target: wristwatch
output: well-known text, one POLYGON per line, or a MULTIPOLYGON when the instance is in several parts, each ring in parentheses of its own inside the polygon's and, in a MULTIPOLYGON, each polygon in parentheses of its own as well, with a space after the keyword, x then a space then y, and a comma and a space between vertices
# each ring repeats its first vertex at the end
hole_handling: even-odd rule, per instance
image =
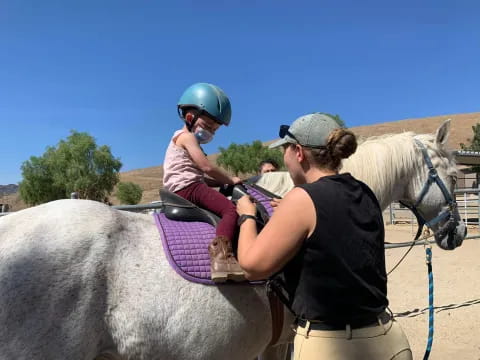
POLYGON ((256 217, 252 215, 247 214, 243 214, 241 215, 240 215, 237 222, 238 226, 240 226, 248 219, 252 219, 256 221, 256 217))

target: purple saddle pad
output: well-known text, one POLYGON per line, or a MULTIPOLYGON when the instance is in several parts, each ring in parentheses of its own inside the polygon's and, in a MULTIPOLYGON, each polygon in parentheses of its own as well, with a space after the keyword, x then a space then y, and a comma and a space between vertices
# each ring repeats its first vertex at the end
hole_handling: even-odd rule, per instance
POLYGON ((273 209, 270 203, 272 197, 270 196, 266 196, 259 188, 259 187, 247 185, 243 185, 247 190, 248 194, 254 198, 259 203, 264 207, 269 217, 271 217, 273 213, 273 209))
POLYGON ((210 259, 208 251, 208 246, 210 242, 215 236, 215 227, 207 223, 201 222, 188 222, 171 220, 166 217, 164 213, 155 213, 154 217, 161 236, 163 248, 170 264, 177 273, 188 280, 199 283, 213 285, 210 274, 210 259))
MULTIPOLYGON (((210 285, 217 285, 211 280, 210 265, 210 257, 208 251, 208 246, 216 234, 216 230, 214 226, 204 222, 195 222, 179 221, 168 219, 164 213, 155 213, 154 218, 160 233, 164 250, 170 264, 177 273, 189 281, 210 285)), ((269 216, 274 212, 269 202, 271 199, 256 188, 245 184, 248 194, 255 198, 257 202, 263 205, 269 216)))

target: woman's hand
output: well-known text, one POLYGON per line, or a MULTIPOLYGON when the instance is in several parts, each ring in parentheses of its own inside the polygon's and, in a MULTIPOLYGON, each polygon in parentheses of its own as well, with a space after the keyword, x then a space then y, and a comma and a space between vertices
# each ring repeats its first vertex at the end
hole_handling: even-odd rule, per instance
POLYGON ((256 208, 255 204, 251 201, 249 196, 245 195, 244 195, 237 201, 237 205, 236 209, 238 214, 241 215, 245 214, 247 215, 251 215, 255 216, 256 212, 256 208))

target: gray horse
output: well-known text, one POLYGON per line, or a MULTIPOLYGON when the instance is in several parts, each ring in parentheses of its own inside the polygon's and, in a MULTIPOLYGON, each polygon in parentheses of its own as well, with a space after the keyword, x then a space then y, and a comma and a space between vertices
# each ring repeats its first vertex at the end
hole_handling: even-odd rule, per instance
MULTIPOLYGON (((265 351, 271 339, 272 327, 269 303, 264 286, 235 285, 207 286, 188 282, 172 270, 164 254, 158 232, 151 215, 118 211, 98 202, 83 200, 59 200, 14 213, 0 219, 0 359, 54 360, 58 359, 91 360, 96 358, 165 360, 182 359, 228 360, 253 359, 265 351)), ((383 207, 396 199, 414 203, 428 176, 425 160, 413 139, 423 142, 441 179, 450 190, 456 175, 455 164, 444 146, 448 133, 448 123, 444 123, 434 135, 415 136, 411 133, 372 140, 378 143, 377 150, 367 141, 360 147, 348 164, 356 164, 354 175, 371 185, 383 207), (371 156, 362 156, 366 148, 371 156)), ((417 209, 428 220, 445 210, 446 199, 438 187, 431 186, 417 209)), ((454 234, 441 234, 455 240, 447 243, 439 234, 437 241, 442 248, 451 248, 460 245, 465 235, 465 226, 455 211, 456 220, 454 234)), ((280 359, 285 356, 285 346, 280 345, 266 350, 265 359, 280 359)), ((289 328, 292 318, 287 316, 279 344, 291 342, 293 333, 289 328)), ((270 173, 266 177, 278 177, 282 174, 270 173)), ((443 219, 436 226, 442 227, 443 219)))

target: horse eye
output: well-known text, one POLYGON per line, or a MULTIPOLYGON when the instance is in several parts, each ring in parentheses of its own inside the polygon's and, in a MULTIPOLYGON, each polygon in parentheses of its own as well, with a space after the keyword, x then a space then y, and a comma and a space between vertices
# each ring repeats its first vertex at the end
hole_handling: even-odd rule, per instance
POLYGON ((455 176, 451 176, 451 182, 452 190, 455 190, 457 183, 457 177, 455 176))

